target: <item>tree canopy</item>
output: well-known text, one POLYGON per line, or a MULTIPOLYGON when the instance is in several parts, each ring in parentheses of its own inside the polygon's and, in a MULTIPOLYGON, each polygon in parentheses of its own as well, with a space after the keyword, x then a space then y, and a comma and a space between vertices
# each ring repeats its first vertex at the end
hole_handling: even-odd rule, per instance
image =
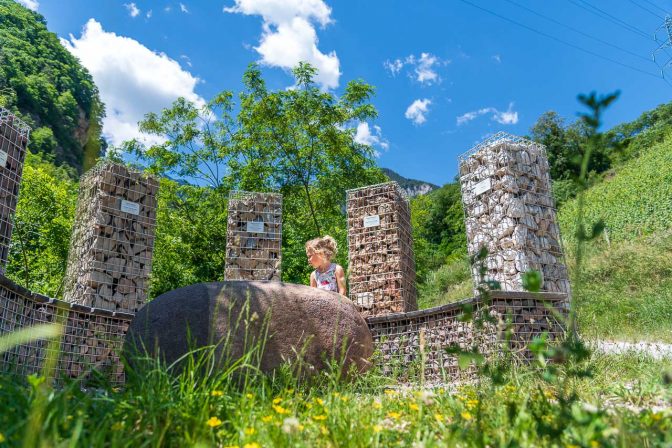
MULTIPOLYGON (((371 86, 361 81, 350 81, 341 96, 320 90, 314 82, 316 70, 303 62, 293 70, 295 85, 290 89, 275 91, 268 90, 258 66, 252 64, 244 74, 244 89, 238 96, 236 105, 234 92, 225 91, 217 95, 202 109, 182 98, 159 114, 148 114, 140 125, 142 131, 160 137, 163 142, 148 147, 138 141, 126 142, 123 147, 151 172, 170 178, 183 180, 181 185, 175 182, 162 189, 160 204, 168 208, 159 214, 154 271, 169 274, 168 266, 178 258, 188 260, 179 276, 172 270, 174 280, 163 282, 153 292, 158 293, 184 281, 202 281, 222 278, 224 267, 227 197, 230 190, 275 191, 283 193, 283 280, 306 283, 310 270, 305 258, 304 242, 319 235, 332 234, 342 249, 346 247, 345 193, 347 189, 385 181, 385 177, 375 165, 372 148, 354 141, 356 123, 376 117, 376 111, 370 101, 374 92, 371 86)), ((347 266, 346 250, 342 250, 337 262, 347 266)))

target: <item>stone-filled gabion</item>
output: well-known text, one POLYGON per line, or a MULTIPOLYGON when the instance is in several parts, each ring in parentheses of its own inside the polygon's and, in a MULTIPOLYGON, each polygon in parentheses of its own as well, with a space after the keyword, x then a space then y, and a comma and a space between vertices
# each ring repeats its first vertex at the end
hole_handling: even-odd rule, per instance
MULTIPOLYGON (((544 146, 528 140, 503 133, 499 133, 476 146, 460 157, 459 169, 468 245, 468 252, 472 257, 484 246, 488 250, 486 279, 499 281, 503 291, 523 291, 522 276, 526 271, 535 270, 542 274, 542 291, 570 293, 567 269, 564 260, 551 187, 548 162, 544 146)), ((473 270, 475 284, 479 283, 478 266, 474 265, 473 270)))
POLYGON ((13 227, 12 221, 17 202, 25 155, 29 139, 30 128, 6 109, 0 107, 0 273, 4 273, 8 258, 9 248, 13 227))
POLYGON ((229 198, 225 280, 270 280, 281 281, 282 217, 282 195, 275 193, 262 193, 238 191, 231 191, 229 198))
POLYGON ((511 292, 492 291, 487 303, 478 297, 419 311, 370 317, 366 319, 373 336, 377 362, 385 375, 397 376, 404 382, 416 382, 420 380, 435 383, 473 378, 476 372, 473 366, 462 371, 458 364, 458 354, 450 353, 450 349, 456 347, 465 352, 477 352, 487 358, 498 356, 506 350, 522 361, 529 360, 534 356, 529 349, 530 342, 541 334, 546 333, 550 342, 559 341, 564 337, 563 319, 565 312, 566 294, 511 292), (463 318, 467 310, 473 314, 473 320, 469 321, 463 318), (482 326, 475 326, 476 319, 481 319, 482 326), (492 320, 484 319, 488 314, 492 320))
POLYGON ((417 309, 416 294, 416 281, 409 202, 403 191, 395 181, 347 191, 347 200, 349 264, 349 296, 354 303, 360 307, 364 316, 412 311, 417 309))
POLYGON ((118 164, 106 161, 91 170, 82 177, 65 279, 64 297, 66 301, 113 311, 135 312, 147 301, 155 235, 157 197, 159 184, 156 179, 118 164))
POLYGON ((60 322, 64 325, 63 334, 56 352, 50 353, 48 340, 37 340, 14 347, 0 355, 0 370, 23 376, 40 372, 49 356, 57 357, 55 376, 56 381, 66 378, 75 378, 86 379, 94 369, 106 375, 112 384, 122 384, 124 380, 123 364, 120 359, 123 342, 133 316, 132 314, 107 311, 61 301, 34 293, 15 284, 0 274, 0 336, 36 325, 60 322))

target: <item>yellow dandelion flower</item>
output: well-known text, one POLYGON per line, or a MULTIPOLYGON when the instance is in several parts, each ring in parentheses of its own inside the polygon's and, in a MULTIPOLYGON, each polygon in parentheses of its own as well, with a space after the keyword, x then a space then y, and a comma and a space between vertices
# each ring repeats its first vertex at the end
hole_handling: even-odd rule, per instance
POLYGON ((262 422, 267 423, 269 422, 274 418, 270 415, 266 415, 268 416, 264 416, 261 418, 262 422))
POLYGON ((397 412, 389 412, 387 415, 388 418, 396 419, 397 421, 401 416, 401 414, 397 412))
POLYGON ((256 428, 250 427, 244 429, 244 434, 250 436, 254 434, 255 434, 256 430, 254 429, 256 428))
POLYGON ((305 403, 306 408, 308 409, 312 409, 313 406, 312 403, 305 403))
POLYGON ((253 399, 254 397, 254 395, 250 393, 247 393, 246 396, 247 399, 253 399))
POLYGON ((443 415, 439 413, 435 413, 434 416, 435 420, 438 422, 442 422, 444 420, 444 416, 443 415))
POLYGON ((387 389, 383 392, 387 395, 390 396, 398 395, 399 392, 395 390, 391 389, 387 389))
POLYGON ((289 411, 281 406, 277 405, 273 405, 273 409, 279 414, 288 414, 289 412, 289 411))
POLYGON ((378 401, 374 401, 372 405, 374 409, 381 409, 382 407, 382 403, 378 401))
POLYGON ((323 406, 324 404, 324 403, 323 399, 319 398, 315 398, 315 402, 319 403, 318 404, 323 406))
POLYGON ((415 403, 411 403, 409 406, 410 409, 416 411, 420 410, 419 409, 419 406, 415 403))
POLYGON ((285 391, 289 394, 292 394, 294 391, 294 389, 288 389, 285 391))
POLYGON ((382 426, 377 424, 372 427, 372 430, 375 432, 373 433, 378 433, 382 431, 383 427, 382 426))
POLYGON ((211 391, 211 396, 215 397, 219 397, 224 395, 223 391, 219 390, 215 390, 211 391))
POLYGON ((327 415, 317 415, 312 417, 314 421, 322 421, 327 419, 327 415))
POLYGON ((339 398, 341 399, 340 400, 344 402, 348 402, 350 398, 347 396, 343 396, 339 398))
POLYGON ((325 425, 320 425, 320 431, 322 435, 328 435, 329 433, 329 431, 325 425))
POLYGON ((283 400, 279 397, 276 397, 273 401, 273 404, 278 404, 283 400))
POLYGON ((594 440, 593 439, 590 443, 591 448, 599 448, 600 445, 599 442, 598 442, 594 440))
POLYGON ((2 443, 6 441, 6 436, 5 438, 4 434, 0 433, 0 443, 2 443))
POLYGON ((461 415, 463 419, 468 421, 473 419, 473 418, 472 414, 467 411, 463 411, 461 414, 461 415))
POLYGON ((215 416, 212 416, 206 423, 207 425, 214 428, 215 427, 219 426, 223 423, 220 419, 215 416))
POLYGON ((261 445, 255 442, 251 442, 253 443, 248 443, 243 446, 243 448, 261 448, 261 445))
POLYGON ((473 400, 468 400, 466 403, 467 408, 471 410, 475 408, 478 404, 478 400, 475 400, 471 399, 473 400))

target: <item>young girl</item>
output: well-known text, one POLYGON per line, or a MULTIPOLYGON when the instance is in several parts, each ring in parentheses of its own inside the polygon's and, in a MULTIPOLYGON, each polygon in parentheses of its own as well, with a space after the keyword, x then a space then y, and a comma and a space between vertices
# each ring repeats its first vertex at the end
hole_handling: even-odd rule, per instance
POLYGON ((309 264, 316 269, 310 275, 310 285, 317 288, 337 292, 342 295, 346 296, 345 275, 343 268, 339 265, 331 262, 332 258, 336 255, 337 248, 337 244, 334 238, 328 235, 323 237, 313 239, 307 242, 305 246, 309 264))

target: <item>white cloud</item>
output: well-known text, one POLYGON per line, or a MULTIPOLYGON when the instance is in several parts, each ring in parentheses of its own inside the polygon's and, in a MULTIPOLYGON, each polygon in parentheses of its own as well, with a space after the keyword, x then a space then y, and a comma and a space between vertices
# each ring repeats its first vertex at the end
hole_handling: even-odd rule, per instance
POLYGON ((18 4, 19 3, 25 7, 33 11, 37 11, 39 7, 39 2, 36 0, 18 0, 18 4))
MULTIPOLYGON (((386 151, 389 149, 389 142, 382 137, 382 129, 376 125, 373 126, 373 133, 371 130, 368 123, 364 122, 360 122, 357 127, 356 134, 353 140, 358 143, 375 147, 379 147, 386 151)), ((376 157, 380 157, 380 151, 373 150, 376 157)))
POLYGON ((141 12, 141 11, 134 2, 129 4, 124 4, 124 5, 128 11, 130 16, 134 18, 138 16, 141 12))
POLYGON ((392 61, 388 60, 383 63, 384 66, 394 77, 400 72, 404 66, 409 66, 413 67, 413 71, 408 74, 420 84, 429 85, 440 82, 441 79, 437 71, 437 67, 449 64, 451 60, 444 60, 430 53, 422 52, 419 57, 411 54, 402 60, 398 58, 392 61))
POLYGON ((340 75, 340 63, 335 51, 324 54, 317 48, 318 40, 313 22, 317 22, 320 26, 325 26, 331 23, 331 9, 321 0, 235 0, 235 5, 231 7, 225 7, 224 11, 230 13, 239 13, 247 15, 259 15, 263 17, 262 33, 259 44, 255 49, 261 56, 261 63, 269 66, 290 69, 302 61, 308 62, 319 70, 315 80, 325 89, 338 87, 340 75))
POLYGON ((189 11, 186 5, 182 3, 179 3, 180 8, 181 12, 185 13, 189 13, 189 11))
POLYGON ((408 107, 405 113, 405 117, 410 120, 414 122, 414 124, 419 125, 423 124, 426 120, 426 116, 429 112, 429 105, 433 102, 428 99, 417 99, 408 107))
POLYGON ((514 103, 510 103, 507 111, 500 111, 493 107, 488 107, 466 113, 458 117, 457 118, 457 125, 459 126, 467 123, 475 119, 480 116, 490 114, 492 115, 491 119, 501 124, 516 124, 519 120, 517 112, 513 111, 513 107, 514 103))
POLYGON ((501 56, 498 54, 496 54, 492 56, 492 58, 495 62, 500 63, 501 63, 501 56))
POLYGON ((62 44, 73 54, 80 59, 83 65, 88 69, 100 91, 101 99, 105 103, 107 115, 103 122, 103 133, 114 146, 125 140, 136 138, 147 143, 161 141, 154 137, 141 134, 136 124, 149 112, 158 112, 171 105, 174 100, 181 96, 201 106, 205 104, 204 99, 193 91, 199 79, 183 69, 178 62, 170 58, 166 54, 154 52, 133 39, 105 31, 100 23, 91 18, 85 25, 80 39, 70 34, 69 40, 61 39, 62 44))
POLYGON ((395 59, 394 61, 390 61, 388 60, 383 63, 384 67, 394 76, 395 76, 400 72, 404 65, 404 61, 403 63, 401 59, 395 59))
POLYGON ((146 16, 147 19, 151 18, 153 14, 153 11, 150 9, 151 10, 147 11, 146 16))

